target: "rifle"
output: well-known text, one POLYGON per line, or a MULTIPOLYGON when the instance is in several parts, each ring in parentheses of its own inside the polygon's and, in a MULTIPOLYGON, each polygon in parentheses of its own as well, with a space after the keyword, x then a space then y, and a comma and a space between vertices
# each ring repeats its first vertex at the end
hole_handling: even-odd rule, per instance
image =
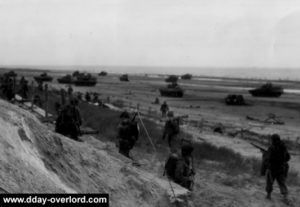
POLYGON ((139 112, 135 112, 135 113, 131 121, 132 123, 134 121, 138 113, 139 112))
POLYGON ((262 147, 260 147, 260 146, 253 143, 250 143, 251 145, 258 149, 263 153, 266 153, 268 151, 262 147))

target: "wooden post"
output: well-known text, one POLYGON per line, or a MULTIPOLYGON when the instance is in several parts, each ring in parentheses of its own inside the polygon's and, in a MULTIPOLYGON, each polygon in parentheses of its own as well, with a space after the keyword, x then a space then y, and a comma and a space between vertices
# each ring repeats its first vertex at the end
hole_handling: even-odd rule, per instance
POLYGON ((137 108, 138 112, 140 108, 140 104, 138 103, 137 103, 137 108))
POLYGON ((151 115, 152 109, 150 105, 148 109, 148 114, 151 115))
POLYGON ((45 84, 45 117, 47 121, 48 119, 48 84, 45 84))

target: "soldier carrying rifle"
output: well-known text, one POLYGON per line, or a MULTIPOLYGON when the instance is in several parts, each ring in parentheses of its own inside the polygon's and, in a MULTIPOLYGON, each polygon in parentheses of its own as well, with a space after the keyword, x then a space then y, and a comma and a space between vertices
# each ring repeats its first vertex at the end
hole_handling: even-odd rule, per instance
POLYGON ((261 175, 266 176, 266 190, 267 194, 266 198, 271 200, 271 194, 273 190, 273 184, 276 179, 280 189, 280 191, 283 196, 284 201, 287 201, 288 190, 286 184, 286 180, 288 173, 289 167, 288 162, 290 159, 290 155, 285 145, 281 140, 279 135, 274 133, 271 137, 271 146, 266 150, 252 143, 252 145, 261 150, 263 154, 263 159, 261 171, 261 175))

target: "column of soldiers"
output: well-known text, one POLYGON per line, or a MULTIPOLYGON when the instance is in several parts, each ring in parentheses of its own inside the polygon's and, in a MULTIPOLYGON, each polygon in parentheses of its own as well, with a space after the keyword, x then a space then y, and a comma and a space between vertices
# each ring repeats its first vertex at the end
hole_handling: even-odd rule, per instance
MULTIPOLYGON (((288 162, 290 159, 290 155, 285 145, 277 134, 271 135, 271 145, 266 152, 263 164, 264 168, 263 173, 266 177, 266 186, 267 198, 271 200, 271 195, 273 188, 273 184, 275 180, 278 182, 281 193, 285 199, 287 198, 288 192, 286 181, 288 170, 288 162)), ((193 165, 193 147, 191 143, 184 143, 181 148, 181 153, 179 154, 176 149, 172 149, 172 152, 168 158, 165 165, 165 173, 169 179, 173 180, 176 183, 190 190, 193 188, 193 180, 195 173, 193 165)), ((120 122, 118 126, 117 145, 119 149, 119 153, 131 159, 130 152, 138 139, 139 133, 139 128, 134 116, 131 118, 129 113, 126 111, 120 114, 120 122)), ((80 133, 79 128, 81 124, 81 119, 79 111, 77 107, 79 102, 75 99, 72 99, 69 104, 62 110, 57 120, 56 131, 77 140, 80 133)), ((162 139, 164 140, 167 136, 169 146, 171 149, 173 137, 179 133, 179 121, 175 120, 173 112, 167 112, 168 118, 165 125, 162 139)))

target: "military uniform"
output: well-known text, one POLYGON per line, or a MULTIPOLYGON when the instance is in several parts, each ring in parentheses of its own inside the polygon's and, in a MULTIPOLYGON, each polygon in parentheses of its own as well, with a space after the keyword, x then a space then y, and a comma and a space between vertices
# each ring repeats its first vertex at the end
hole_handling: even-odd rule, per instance
POLYGON ((169 147, 171 147, 172 141, 174 138, 179 132, 179 120, 171 117, 171 118, 166 121, 164 128, 164 130, 162 138, 164 140, 166 138, 167 138, 169 147))
POLYGON ((162 117, 165 118, 167 114, 167 113, 169 110, 169 108, 166 102, 164 102, 161 106, 160 110, 161 110, 162 113, 162 117))
POLYGON ((288 190, 285 182, 286 182, 287 175, 289 166, 288 167, 288 162, 290 159, 290 155, 287 150, 285 145, 280 139, 278 135, 272 135, 271 140, 272 138, 272 144, 269 148, 267 152, 266 165, 267 170, 266 171, 266 186, 267 198, 271 198, 271 193, 273 190, 273 184, 275 180, 276 180, 279 186, 281 194, 285 197, 287 196, 288 192, 288 190))
POLYGON ((70 136, 72 139, 77 140, 78 140, 78 136, 80 135, 80 126, 82 123, 80 113, 78 108, 73 104, 69 104, 62 110, 56 121, 56 132, 57 132, 66 136, 70 136))
POLYGON ((184 145, 181 150, 181 155, 178 159, 176 165, 174 175, 174 182, 190 190, 192 190, 193 184, 193 177, 195 174, 193 170, 192 157, 192 153, 193 149, 192 145, 188 144, 190 145, 184 145))
POLYGON ((128 112, 123 112, 120 116, 120 118, 124 119, 121 122, 118 126, 118 135, 119 149, 119 153, 123 154, 124 156, 129 157, 129 153, 130 151, 134 146, 136 141, 137 141, 139 133, 138 125, 137 122, 129 120, 129 116, 128 112))

